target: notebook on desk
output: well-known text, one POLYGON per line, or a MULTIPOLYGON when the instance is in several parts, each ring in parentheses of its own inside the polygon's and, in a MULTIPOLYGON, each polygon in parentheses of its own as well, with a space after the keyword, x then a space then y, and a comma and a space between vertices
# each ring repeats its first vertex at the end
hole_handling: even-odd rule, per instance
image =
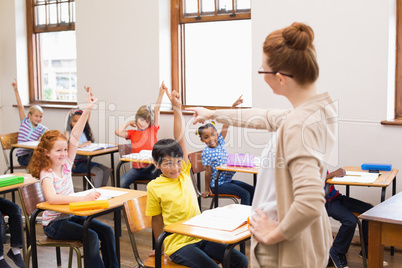
POLYGON ((87 151, 89 152, 99 150, 115 147, 117 145, 112 144, 98 143, 92 143, 92 144, 86 147, 79 148, 78 150, 81 151, 87 151))

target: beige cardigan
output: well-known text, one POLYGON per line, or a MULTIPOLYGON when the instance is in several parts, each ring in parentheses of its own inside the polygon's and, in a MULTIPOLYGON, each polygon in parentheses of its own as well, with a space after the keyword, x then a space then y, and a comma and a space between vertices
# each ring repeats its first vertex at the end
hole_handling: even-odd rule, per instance
MULTIPOLYGON (((286 239, 278 244, 278 267, 326 267, 328 262, 329 250, 332 243, 332 235, 329 220, 325 209, 324 184, 329 156, 334 146, 337 130, 337 108, 327 93, 322 93, 314 97, 294 110, 266 110, 262 109, 236 110, 217 110, 215 118, 218 122, 235 126, 252 128, 278 132, 278 139, 275 172, 275 180, 279 226, 281 233, 286 239)), ((252 259, 252 267, 259 267, 254 255, 254 247, 251 251, 252 259)))

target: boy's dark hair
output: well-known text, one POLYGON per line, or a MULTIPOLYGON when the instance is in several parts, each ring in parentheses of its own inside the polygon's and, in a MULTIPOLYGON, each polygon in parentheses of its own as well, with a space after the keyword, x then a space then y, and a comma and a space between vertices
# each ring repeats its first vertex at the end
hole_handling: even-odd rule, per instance
POLYGON ((154 144, 152 152, 152 156, 154 161, 159 165, 162 163, 163 157, 168 156, 174 157, 176 158, 183 157, 183 151, 180 145, 173 139, 162 139, 160 140, 154 144))
POLYGON ((215 130, 216 130, 215 125, 215 123, 213 122, 209 123, 208 123, 202 126, 200 126, 196 132, 196 135, 199 135, 201 138, 202 133, 204 129, 211 128, 215 130))

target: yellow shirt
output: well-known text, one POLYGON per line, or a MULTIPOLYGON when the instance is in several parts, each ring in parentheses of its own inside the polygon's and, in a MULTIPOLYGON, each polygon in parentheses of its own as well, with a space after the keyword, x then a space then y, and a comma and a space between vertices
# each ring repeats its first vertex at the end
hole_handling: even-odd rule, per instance
MULTIPOLYGON (((189 219, 201 213, 200 212, 195 191, 190 178, 190 172, 191 164, 183 162, 182 171, 177 179, 173 179, 165 177, 162 175, 149 183, 147 186, 147 199, 146 216, 154 216, 162 214, 164 225, 166 226, 176 222, 189 219)), ((165 254, 169 256, 176 251, 186 245, 199 242, 201 239, 175 234, 172 234, 164 240, 165 248, 165 254)))

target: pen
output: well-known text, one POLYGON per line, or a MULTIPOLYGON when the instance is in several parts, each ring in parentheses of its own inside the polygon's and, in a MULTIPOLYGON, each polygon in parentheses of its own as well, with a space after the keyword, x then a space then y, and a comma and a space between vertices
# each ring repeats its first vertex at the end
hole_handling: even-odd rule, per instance
POLYGON ((91 182, 87 177, 88 176, 84 176, 87 181, 92 188, 97 192, 98 192, 94 186, 91 182))

